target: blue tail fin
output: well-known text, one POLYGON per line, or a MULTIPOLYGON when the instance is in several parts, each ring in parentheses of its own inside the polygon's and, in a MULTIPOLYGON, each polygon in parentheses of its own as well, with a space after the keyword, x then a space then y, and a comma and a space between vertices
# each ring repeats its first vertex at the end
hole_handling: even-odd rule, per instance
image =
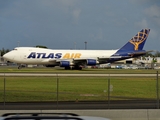
POLYGON ((145 43, 150 31, 150 29, 142 29, 141 31, 136 34, 138 35, 136 35, 127 43, 120 49, 119 48, 118 52, 123 51, 135 51, 142 50, 144 46, 145 43))

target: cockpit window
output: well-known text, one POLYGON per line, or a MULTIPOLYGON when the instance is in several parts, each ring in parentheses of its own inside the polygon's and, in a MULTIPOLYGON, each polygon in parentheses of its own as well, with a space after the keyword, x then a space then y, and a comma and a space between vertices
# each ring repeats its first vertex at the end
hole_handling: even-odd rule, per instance
POLYGON ((16 50, 18 49, 14 49, 12 50, 16 50))

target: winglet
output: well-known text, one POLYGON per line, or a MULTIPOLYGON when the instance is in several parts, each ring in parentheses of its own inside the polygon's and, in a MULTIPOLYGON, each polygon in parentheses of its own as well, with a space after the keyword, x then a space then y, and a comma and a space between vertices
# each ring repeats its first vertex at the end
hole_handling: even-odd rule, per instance
POLYGON ((129 51, 127 50, 135 51, 142 50, 144 46, 145 43, 150 31, 150 29, 142 29, 141 31, 136 34, 138 35, 136 35, 130 40, 129 41, 129 42, 125 44, 122 48, 118 50, 118 52, 123 51, 127 51, 125 50, 129 51))

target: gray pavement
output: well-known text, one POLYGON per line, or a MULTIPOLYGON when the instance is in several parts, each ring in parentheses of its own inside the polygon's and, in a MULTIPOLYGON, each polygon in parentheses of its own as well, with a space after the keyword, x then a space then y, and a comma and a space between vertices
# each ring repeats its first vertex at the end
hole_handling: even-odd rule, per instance
POLYGON ((109 118, 111 120, 160 120, 160 110, 158 109, 136 109, 132 110, 130 109, 124 110, 120 109, 122 110, 2 110, 0 111, 0 115, 4 114, 5 113, 72 113, 77 114, 81 116, 89 116, 98 117, 109 118))
POLYGON ((49 74, 45 73, 0 73, 0 76, 56 76, 54 77, 59 76, 75 76, 76 77, 81 76, 86 77, 84 76, 89 77, 89 76, 94 77, 95 76, 99 77, 103 77, 107 76, 105 77, 112 76, 128 76, 128 77, 133 76, 137 76, 141 77, 139 76, 149 77, 156 76, 156 74, 58 74, 54 73, 56 74, 52 73, 54 74, 47 73, 49 74))

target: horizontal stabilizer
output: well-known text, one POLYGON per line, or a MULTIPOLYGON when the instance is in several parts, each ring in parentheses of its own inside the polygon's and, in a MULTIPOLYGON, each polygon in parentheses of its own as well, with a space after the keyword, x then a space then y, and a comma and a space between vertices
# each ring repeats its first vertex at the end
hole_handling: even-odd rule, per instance
POLYGON ((131 56, 140 55, 145 55, 146 53, 153 52, 152 50, 150 51, 142 51, 130 53, 127 54, 131 56))

